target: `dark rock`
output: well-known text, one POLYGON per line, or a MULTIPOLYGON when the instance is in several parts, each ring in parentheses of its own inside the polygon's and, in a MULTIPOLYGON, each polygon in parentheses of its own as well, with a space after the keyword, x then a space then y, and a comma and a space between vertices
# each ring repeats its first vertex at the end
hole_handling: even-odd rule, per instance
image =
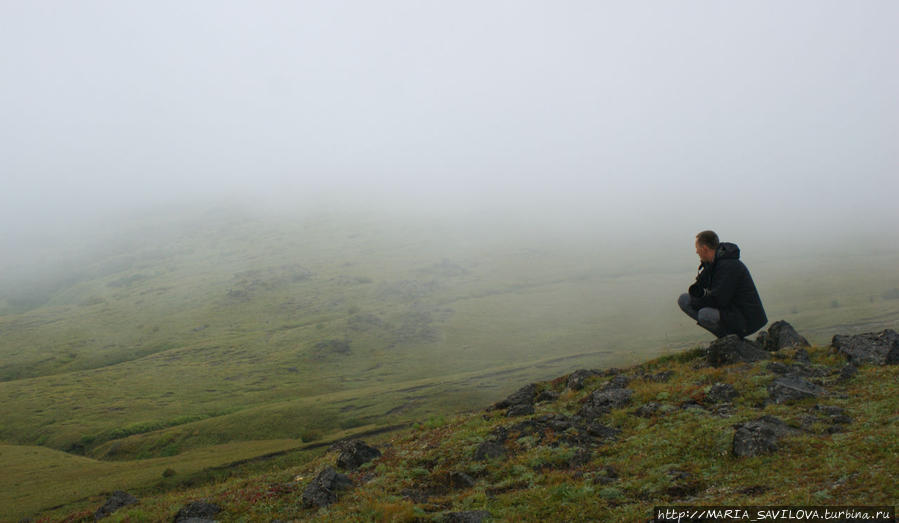
POLYGON ((485 511, 462 511, 460 512, 451 512, 444 514, 442 521, 445 523, 480 523, 484 521, 488 521, 491 517, 489 512, 485 511))
POLYGON ((607 390, 595 391, 589 396, 580 410, 579 415, 587 419, 593 419, 609 412, 613 409, 622 407, 626 405, 630 402, 633 393, 631 390, 622 388, 614 388, 607 390))
POLYGON ((851 363, 847 363, 845 366, 840 369, 839 374, 839 380, 845 381, 850 379, 858 373, 857 367, 851 363))
POLYGON ((868 333, 856 335, 834 335, 831 345, 834 349, 848 358, 849 362, 855 365, 866 364, 882 365, 899 363, 899 333, 891 329, 887 329, 879 333, 868 333))
POLYGON ((104 505, 97 510, 94 515, 94 519, 97 520, 107 517, 119 509, 132 504, 138 503, 138 499, 127 492, 121 491, 114 491, 107 500, 104 505))
POLYGON ((761 331, 756 338, 755 343, 764 349, 765 347, 766 349, 767 343, 768 333, 765 331, 761 331))
POLYGON ((567 388, 574 390, 581 390, 584 385, 584 381, 589 378, 599 375, 599 371, 591 369, 579 369, 569 375, 567 382, 567 388))
POLYGON ((602 387, 602 390, 621 389, 627 387, 630 381, 626 376, 620 375, 616 375, 607 383, 602 387))
POLYGON ((377 449, 368 445, 360 440, 351 440, 341 444, 340 453, 337 459, 337 465, 346 470, 353 470, 366 463, 381 456, 381 452, 377 449))
POLYGON ((336 472, 333 468, 329 467, 321 472, 304 490, 302 496, 302 500, 305 507, 310 508, 327 506, 337 501, 338 496, 338 492, 352 487, 353 483, 347 476, 336 472))
POLYGON ((747 457, 776 452, 778 442, 783 436, 797 432, 781 420, 772 416, 764 416, 758 419, 734 425, 735 431, 732 446, 732 453, 738 457, 747 457))
POLYGON ((808 352, 803 348, 796 349, 794 356, 794 360, 806 364, 810 364, 810 356, 808 352))
POLYGON ((505 447, 499 443, 491 441, 485 441, 477 448, 474 455, 474 459, 478 461, 483 461, 495 459, 504 459, 507 454, 505 447))
POLYGON ((506 416, 508 417, 512 417, 529 415, 534 414, 535 408, 533 404, 517 404, 509 407, 506 416))
POLYGON ((600 375, 605 377, 609 377, 616 376, 622 373, 623 369, 612 367, 602 370, 600 374, 600 375))
POLYGON ((776 322, 770 326, 765 336, 759 336, 763 344, 759 344, 763 349, 771 352, 790 347, 806 347, 810 346, 809 342, 794 329, 788 322, 782 320, 776 322))
POLYGON ((766 387, 773 402, 778 404, 808 398, 817 397, 821 395, 825 392, 823 388, 799 377, 789 375, 777 378, 766 387))
POLYGON ((552 414, 546 414, 541 416, 536 419, 537 423, 544 425, 556 432, 563 432, 573 425, 573 420, 562 414, 550 413, 552 414))
POLYGON ((742 362, 752 362, 769 358, 768 353, 760 348, 753 342, 740 338, 736 335, 730 335, 717 339, 710 344, 708 351, 708 360, 711 365, 717 367, 742 362))
POLYGON ((733 386, 725 383, 717 382, 711 388, 704 398, 710 403, 721 403, 730 401, 739 395, 733 386))
POLYGON ((186 523, 192 521, 211 521, 223 509, 218 505, 200 501, 195 501, 189 503, 181 508, 176 515, 174 519, 174 523, 186 523))
POLYGON ((895 364, 899 364, 899 343, 893 341, 891 348, 887 354, 885 361, 885 363, 891 365, 895 364))
POLYGON ((498 403, 494 404, 493 409, 502 409, 511 407, 517 405, 533 405, 536 394, 536 384, 528 384, 498 403))
POLYGON ((771 362, 766 365, 766 370, 778 374, 787 374, 790 370, 788 366, 782 363, 778 362, 771 362))
POLYGON ((658 410, 661 404, 654 402, 649 402, 636 409, 632 414, 642 417, 652 417, 658 410))
POLYGON ((545 389, 538 394, 536 398, 536 402, 552 401, 556 401, 560 397, 559 393, 550 389, 545 389))

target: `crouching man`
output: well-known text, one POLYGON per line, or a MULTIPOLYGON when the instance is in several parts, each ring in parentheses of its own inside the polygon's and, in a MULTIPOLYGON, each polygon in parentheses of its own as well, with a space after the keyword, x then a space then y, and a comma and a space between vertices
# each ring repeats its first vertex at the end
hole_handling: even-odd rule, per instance
POLYGON ((689 287, 688 292, 679 296, 678 303, 681 309, 701 326, 720 337, 735 333, 742 338, 758 330, 767 323, 767 318, 755 285, 748 269, 739 259, 740 250, 734 243, 720 242, 716 233, 712 231, 704 231, 697 234, 695 245, 697 253, 701 262, 695 282, 689 287))

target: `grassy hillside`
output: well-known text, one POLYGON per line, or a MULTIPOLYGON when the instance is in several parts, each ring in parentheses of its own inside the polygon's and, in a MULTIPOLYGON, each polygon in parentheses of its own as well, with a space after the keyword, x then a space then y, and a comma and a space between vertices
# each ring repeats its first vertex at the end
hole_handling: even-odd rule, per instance
MULTIPOLYGON (((433 419, 490 403, 525 382, 551 378, 578 368, 623 366, 688 348, 708 337, 676 309, 673 301, 694 277, 695 258, 689 246, 669 257, 645 246, 621 245, 605 240, 449 222, 405 214, 320 214, 270 216, 219 210, 148 215, 87 236, 81 235, 20 271, 4 271, 0 285, 0 397, 4 407, 0 441, 29 452, 36 446, 140 469, 151 459, 174 459, 211 446, 246 442, 236 460, 270 452, 332 438, 346 431, 433 419)), ((899 253, 889 251, 852 255, 783 257, 744 252, 771 317, 785 317, 814 342, 826 343, 833 332, 869 331, 897 325, 899 301, 887 292, 899 286, 895 271, 899 253)), ((12 477, 10 496, 32 496, 32 484, 12 477)), ((230 461, 225 457, 202 464, 210 468, 230 461)), ((16 454, 11 450, 0 455, 0 465, 16 454)))
MULTIPOLYGON (((189 501, 204 500, 224 509, 215 517, 222 521, 308 520, 313 521, 431 521, 457 511, 484 511, 496 520, 638 521, 648 519, 654 504, 732 505, 892 505, 899 495, 899 417, 896 400, 899 389, 899 366, 864 366, 849 380, 840 380, 837 372, 846 361, 827 347, 811 347, 807 362, 793 349, 782 349, 770 360, 714 368, 706 364, 702 350, 693 350, 585 379, 582 390, 571 389, 565 377, 536 384, 536 392, 553 391, 555 398, 537 402, 534 415, 508 416, 505 409, 464 414, 420 424, 416 428, 387 438, 371 440, 384 454, 354 471, 346 471, 354 485, 340 493, 337 503, 323 508, 304 508, 301 494, 319 472, 335 463, 336 451, 327 453, 307 463, 147 498, 116 513, 109 521, 165 521, 189 501), (588 397, 621 377, 632 394, 628 402, 598 417, 600 423, 614 432, 588 441, 575 437, 576 430, 539 421, 564 419, 581 411, 588 397), (800 363, 829 372, 819 381, 826 391, 822 397, 779 403, 768 402, 768 386, 776 376, 769 362, 800 363), (738 457, 733 453, 734 424, 772 415, 786 422, 794 431, 779 441, 775 451, 751 457, 738 457), (506 455, 488 459, 475 457, 486 441, 501 441, 506 455), (722 383, 732 386, 737 396, 723 404, 712 397, 712 385, 722 383), (828 415, 826 408, 839 408, 848 419, 828 415)), ((105 499, 99 496, 78 505, 47 514, 40 522, 65 517, 69 521, 88 520, 105 499)))

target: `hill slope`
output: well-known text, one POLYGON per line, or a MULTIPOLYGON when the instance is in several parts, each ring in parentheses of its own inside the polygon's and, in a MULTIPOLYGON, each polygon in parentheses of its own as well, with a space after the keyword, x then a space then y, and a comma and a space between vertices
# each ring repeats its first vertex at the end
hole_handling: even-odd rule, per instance
MULTIPOLYGON (((203 500, 222 510, 214 517, 220 521, 319 520, 326 521, 411 520, 566 520, 635 521, 649 519, 653 505, 674 504, 713 505, 893 505, 899 496, 899 364, 899 351, 899 336, 885 330, 875 359, 858 352, 858 347, 875 336, 839 340, 838 348, 786 346, 767 353, 724 338, 707 349, 699 348, 622 369, 583 371, 526 386, 489 410, 422 422, 413 429, 372 443, 382 454, 358 466, 346 458, 364 454, 365 446, 344 443, 309 463, 194 489, 146 497, 114 514, 112 521, 170 520, 188 501, 203 500), (315 488, 336 464, 349 478, 345 488, 333 490, 337 502, 317 508, 315 488)), ((89 519, 103 500, 97 497, 80 512, 66 512, 69 522, 89 519)), ((63 511, 45 515, 45 521, 64 516, 63 511)))

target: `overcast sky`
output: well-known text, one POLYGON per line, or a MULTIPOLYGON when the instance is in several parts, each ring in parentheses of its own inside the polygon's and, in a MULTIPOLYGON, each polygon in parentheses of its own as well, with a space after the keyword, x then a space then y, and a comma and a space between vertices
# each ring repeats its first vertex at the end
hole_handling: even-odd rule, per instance
POLYGON ((214 197, 302 199, 323 194, 385 202, 408 201, 546 209, 573 207, 620 219, 614 225, 682 227, 690 238, 696 229, 726 223, 739 232, 780 222, 809 231, 839 226, 893 228, 899 217, 896 204, 899 131, 899 3, 892 1, 611 2, 593 1, 244 1, 0 1, 0 202, 7 235, 37 223, 61 223, 98 210, 214 197))

